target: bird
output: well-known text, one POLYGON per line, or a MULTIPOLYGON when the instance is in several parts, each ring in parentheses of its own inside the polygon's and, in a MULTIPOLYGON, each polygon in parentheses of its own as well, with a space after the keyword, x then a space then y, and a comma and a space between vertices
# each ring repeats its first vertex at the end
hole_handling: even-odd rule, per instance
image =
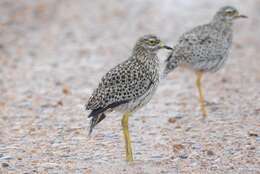
POLYGON ((232 27, 234 20, 242 18, 247 18, 247 16, 240 14, 236 8, 232 6, 224 6, 219 9, 215 14, 213 18, 209 23, 202 25, 197 26, 181 35, 181 36, 165 61, 163 73, 162 77, 165 77, 177 67, 182 66, 187 67, 195 71, 197 79, 196 80, 196 85, 198 89, 199 95, 200 109, 203 115, 203 119, 207 117, 208 114, 205 107, 204 91, 202 89, 201 80, 204 73, 209 72, 213 73, 217 71, 222 68, 226 61, 228 57, 229 51, 232 44, 233 31, 232 27))
POLYGON ((166 45, 155 35, 150 34, 140 37, 136 42, 131 54, 128 59, 119 64, 106 73, 102 78, 101 81, 90 97, 86 105, 86 110, 92 110, 88 116, 91 120, 90 123, 89 136, 92 132, 94 127, 104 119, 107 113, 114 111, 123 113, 121 121, 125 141, 126 161, 130 162, 133 161, 133 157, 130 137, 128 127, 128 118, 134 112, 148 103, 151 99, 156 90, 160 80, 160 67, 157 55, 158 50, 163 49, 173 49, 166 45))

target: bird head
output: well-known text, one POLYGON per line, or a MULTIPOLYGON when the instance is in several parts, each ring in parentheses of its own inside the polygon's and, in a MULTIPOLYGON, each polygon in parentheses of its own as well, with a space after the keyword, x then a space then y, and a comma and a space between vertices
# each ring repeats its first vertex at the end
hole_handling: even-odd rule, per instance
POLYGON ((231 24, 233 20, 243 18, 247 18, 247 16, 240 14, 238 10, 234 7, 230 6, 225 6, 221 8, 220 8, 218 12, 216 13, 215 18, 215 19, 218 18, 216 19, 226 22, 230 22, 231 24))
POLYGON ((151 52, 158 51, 160 49, 168 49, 172 50, 172 48, 164 44, 159 38, 154 35, 146 35, 142 37, 138 40, 137 45, 142 47, 149 51, 153 51, 151 52))

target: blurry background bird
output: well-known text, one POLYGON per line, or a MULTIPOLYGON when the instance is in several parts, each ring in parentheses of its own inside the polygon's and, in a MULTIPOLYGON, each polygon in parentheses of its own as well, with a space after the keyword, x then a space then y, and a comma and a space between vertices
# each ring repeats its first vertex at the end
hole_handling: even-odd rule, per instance
POLYGON ((242 18, 248 18, 244 15, 241 15, 235 7, 230 6, 226 6, 219 9, 211 21, 207 24, 196 27, 187 32, 182 35, 178 41, 178 43, 174 46, 173 50, 165 62, 165 67, 163 76, 165 76, 179 65, 183 65, 187 66, 195 71, 197 76, 196 85, 198 89, 199 93, 199 100, 202 114, 205 118, 207 116, 207 112, 205 106, 204 94, 202 90, 201 81, 202 76, 204 72, 211 72, 213 73, 219 70, 224 64, 228 56, 229 50, 231 46, 232 42, 232 37, 233 33, 232 26, 234 20, 242 18))
POLYGON ((158 58, 156 54, 159 49, 172 49, 164 44, 155 36, 151 35, 146 35, 138 40, 135 46, 129 59, 118 65, 114 68, 109 71, 102 79, 98 87, 91 96, 86 106, 86 110, 92 110, 89 116, 91 119, 90 129, 89 133, 91 134, 92 131, 95 126, 106 117, 106 113, 114 110, 119 111, 124 113, 122 120, 122 125, 124 133, 125 140, 126 154, 126 161, 133 161, 133 159, 130 136, 128 129, 128 117, 135 111, 143 106, 148 103, 155 92, 159 82, 159 62, 158 58))

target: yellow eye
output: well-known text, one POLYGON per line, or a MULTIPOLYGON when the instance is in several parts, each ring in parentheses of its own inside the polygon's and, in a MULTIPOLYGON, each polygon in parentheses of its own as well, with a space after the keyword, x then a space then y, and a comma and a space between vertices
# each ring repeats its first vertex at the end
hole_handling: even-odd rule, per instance
POLYGON ((148 44, 153 46, 157 44, 158 42, 155 40, 148 40, 147 44, 148 42, 148 44))
POLYGON ((236 12, 234 11, 229 10, 225 12, 226 15, 231 16, 236 12))

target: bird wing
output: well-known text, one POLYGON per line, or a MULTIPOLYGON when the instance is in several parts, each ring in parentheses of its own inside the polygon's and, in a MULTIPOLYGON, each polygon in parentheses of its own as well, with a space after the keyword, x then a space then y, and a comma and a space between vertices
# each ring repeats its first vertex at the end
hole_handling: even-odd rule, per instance
POLYGON ((196 69, 209 70, 219 64, 223 58, 227 55, 229 44, 226 43, 229 41, 225 39, 222 34, 218 31, 210 24, 199 26, 184 34, 180 38, 177 45, 174 48, 173 55, 177 57, 185 63, 187 62, 192 64, 191 65, 196 69))
POLYGON ((100 109, 104 112, 106 110, 111 108, 107 106, 115 107, 121 104, 123 104, 135 99, 145 94, 150 87, 153 82, 153 77, 147 78, 148 75, 145 69, 141 68, 142 65, 137 63, 135 65, 128 60, 112 69, 104 76, 99 84, 97 89, 95 90, 90 98, 86 107, 87 110, 91 110, 100 109))

